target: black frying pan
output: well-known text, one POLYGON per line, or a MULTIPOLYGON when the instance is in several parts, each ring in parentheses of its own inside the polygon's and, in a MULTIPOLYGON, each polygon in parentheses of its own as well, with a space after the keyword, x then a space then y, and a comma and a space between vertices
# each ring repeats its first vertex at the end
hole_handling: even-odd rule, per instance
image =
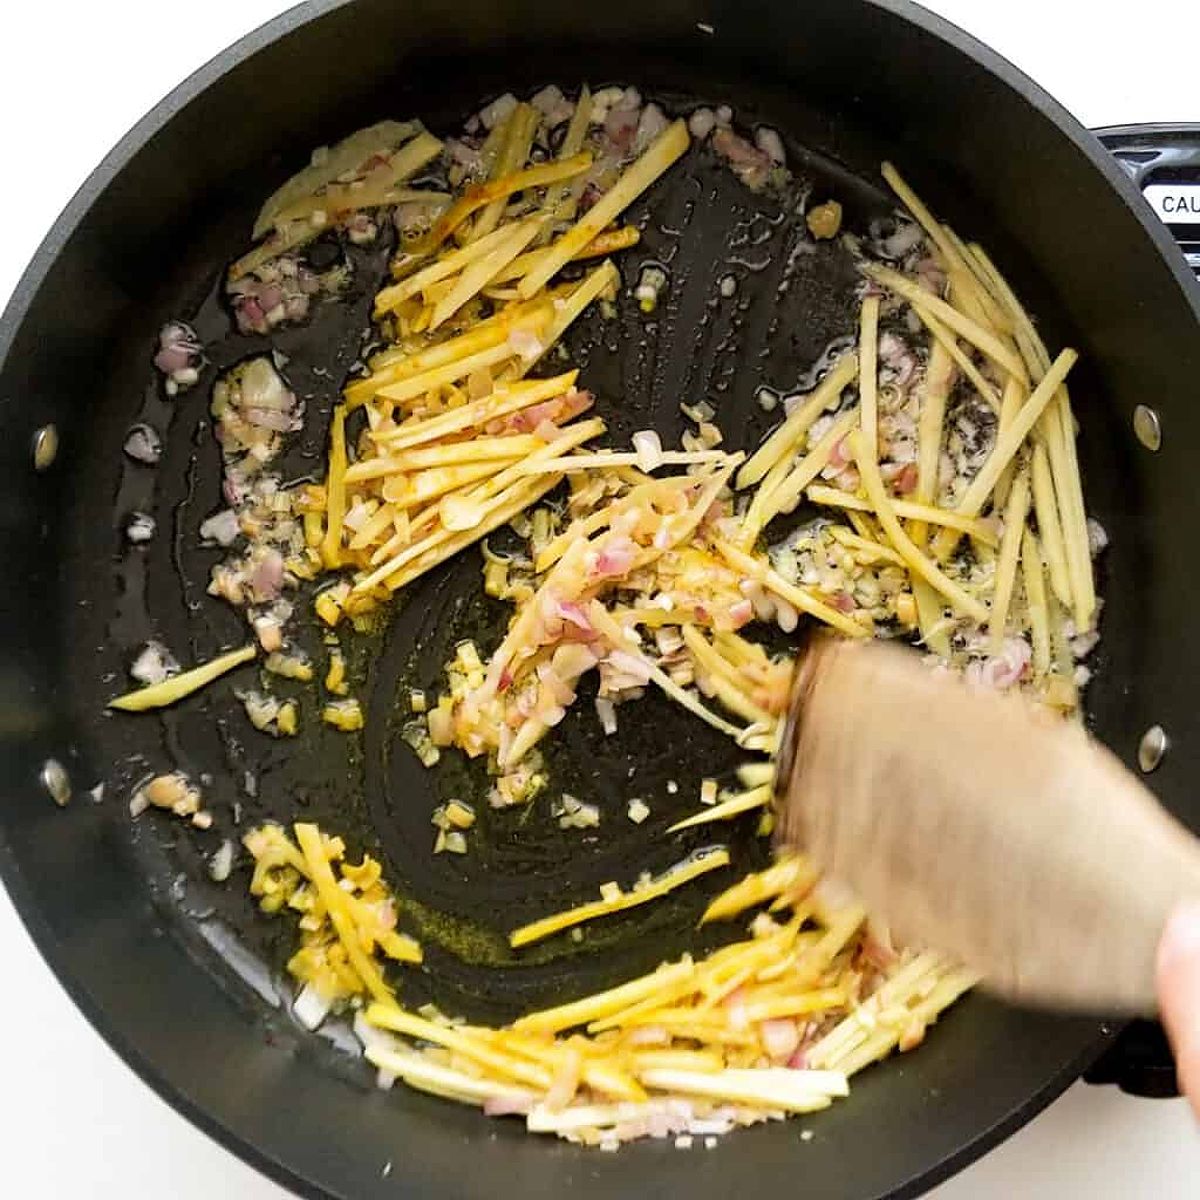
MULTIPOLYGON (((217 470, 201 388, 169 406, 156 394, 149 364, 156 328, 169 317, 195 317, 217 366, 262 349, 262 341, 234 338, 212 295, 223 264, 242 246, 258 202, 318 144, 384 115, 420 115, 438 131, 452 131, 483 96, 553 81, 632 82, 673 107, 723 100, 785 132, 794 158, 862 224, 889 206, 875 180, 879 158, 893 157, 958 229, 989 244, 1058 345, 1070 341, 1085 354, 1076 384, 1088 502, 1109 531, 1102 671, 1088 698, 1097 733, 1129 758, 1148 724, 1166 725, 1175 745, 1155 779, 1162 798, 1196 827, 1189 676, 1200 657, 1184 559, 1165 539, 1196 512, 1185 456, 1197 368, 1195 290, 1170 243, 1097 143, 1029 82, 970 40, 909 4, 835 0, 801 6, 612 3, 582 14, 537 1, 441 6, 364 2, 313 6, 281 18, 201 72, 132 132, 69 208, 24 279, 0 329, 4 506, 10 567, 25 587, 4 590, 2 761, 11 792, 0 820, 0 869, 39 944, 85 1011, 130 1062, 189 1116, 277 1178, 310 1193, 492 1195, 496 1190, 732 1194, 748 1182, 856 1197, 909 1194, 948 1174, 1036 1112, 1101 1051, 1109 1034, 1095 1022, 1032 1016, 974 996, 949 1013, 919 1053, 863 1075, 850 1100, 810 1123, 817 1136, 801 1149, 793 1125, 748 1130, 701 1157, 650 1144, 609 1157, 532 1139, 519 1127, 411 1093, 376 1094, 368 1073, 271 1004, 283 930, 251 912, 242 888, 206 885, 199 855, 216 845, 152 818, 130 826, 122 791, 149 766, 208 772, 214 809, 240 801, 246 818, 306 812, 381 854, 412 896, 458 915, 432 942, 429 987, 447 1006, 490 1017, 595 987, 682 950, 704 890, 613 929, 601 953, 553 949, 519 970, 504 961, 495 932, 589 892, 619 866, 663 866, 681 851, 645 835, 588 845, 496 820, 471 863, 430 859, 428 815, 437 788, 462 785, 423 773, 394 742, 387 719, 395 689, 413 678, 431 685, 447 644, 464 631, 484 638, 494 615, 477 603, 478 565, 471 554, 423 581, 359 655, 370 670, 368 734, 352 747, 328 732, 299 743, 264 744, 239 727, 229 681, 162 718, 101 718, 133 648, 153 629, 195 659, 239 637, 237 617, 201 595, 209 560, 195 548, 195 525, 216 503, 217 470), (127 425, 148 416, 170 427, 165 459, 153 477, 122 462, 127 425), (110 799, 57 812, 38 780, 48 758, 63 762, 78 792, 104 778, 110 799), (122 548, 124 514, 152 503, 164 534, 140 557, 122 548), (1143 401, 1157 408, 1166 437, 1156 459, 1133 441, 1129 415, 1143 401), (50 422, 62 436, 56 461, 35 473, 29 439, 50 422)), ((572 347, 595 389, 612 398, 615 437, 654 420, 669 438, 680 394, 720 390, 721 422, 731 437, 753 442, 765 421, 751 399, 760 382, 789 383, 834 334, 850 329, 849 270, 832 252, 806 265, 780 309, 772 298, 785 222, 698 160, 648 198, 652 226, 632 262, 669 250, 653 227, 690 187, 718 191, 671 264, 675 287, 648 349, 590 325, 572 347), (741 253, 741 313, 705 314, 711 276, 743 230, 752 242, 766 228, 766 266, 741 253)), ((597 796, 623 795, 630 765, 649 789, 721 768, 723 748, 648 699, 614 751, 569 728, 557 768, 597 796)), ((363 258, 358 299, 279 339, 292 383, 325 412, 337 386, 311 369, 354 360, 369 300, 371 262, 363 258)), ((322 421, 312 417, 290 466, 317 470, 322 421)), ((743 865, 760 852, 745 834, 736 841, 743 865)))

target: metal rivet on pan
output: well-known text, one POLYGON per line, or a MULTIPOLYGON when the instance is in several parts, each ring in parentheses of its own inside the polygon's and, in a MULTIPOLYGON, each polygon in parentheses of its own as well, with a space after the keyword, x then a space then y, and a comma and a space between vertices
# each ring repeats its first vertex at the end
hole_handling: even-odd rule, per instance
POLYGON ((52 799, 61 807, 65 807, 71 799, 71 784, 65 768, 55 759, 51 758, 46 760, 40 772, 40 780, 43 786, 52 799))
POLYGON ((1161 448, 1162 439, 1160 418, 1155 410, 1140 403, 1134 410, 1132 423, 1135 434, 1138 440, 1144 447, 1153 452, 1157 452, 1161 448))
POLYGON ((57 456, 59 445, 58 431, 55 425, 51 423, 36 429, 32 441, 32 456, 35 469, 40 472, 47 470, 54 462, 57 456))
POLYGON ((1160 764, 1169 746, 1169 741, 1162 727, 1156 724, 1147 729, 1141 739, 1138 749, 1138 764, 1143 773, 1153 772, 1160 764))

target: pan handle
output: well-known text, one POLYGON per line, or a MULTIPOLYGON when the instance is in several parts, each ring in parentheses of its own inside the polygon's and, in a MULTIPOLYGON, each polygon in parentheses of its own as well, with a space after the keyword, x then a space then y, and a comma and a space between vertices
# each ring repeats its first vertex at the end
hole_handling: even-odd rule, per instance
POLYGON ((1189 265, 1200 278, 1200 124, 1142 124, 1096 129, 1095 134, 1123 167, 1177 242, 1189 265))
POLYGON ((1164 1031, 1157 1021, 1135 1020, 1125 1026, 1100 1058, 1083 1074, 1086 1082, 1096 1084, 1114 1084, 1123 1092, 1136 1096, 1155 1098, 1172 1098, 1179 1095, 1175 1064, 1164 1031))

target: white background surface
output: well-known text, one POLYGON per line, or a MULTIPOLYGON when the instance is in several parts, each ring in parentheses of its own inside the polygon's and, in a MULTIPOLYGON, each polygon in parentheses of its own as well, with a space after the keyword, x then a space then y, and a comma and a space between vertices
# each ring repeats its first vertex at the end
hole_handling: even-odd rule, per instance
MULTIPOLYGON (((100 1197, 170 1195, 176 1200, 280 1200, 285 1194, 189 1126, 134 1077, 76 1012, 40 960, 5 895, 0 891, 0 1027, 8 1031, 0 1092, 0 1146, 5 1146, 3 1196, 100 1197)), ((179 81, 232 41, 285 8, 278 0, 221 0, 175 5, 158 0, 70 0, 32 5, 8 0, 0 8, 0 44, 6 48, 0 82, 3 223, 0 227, 0 302, 6 299, 45 231, 78 185, 120 135, 179 81)), ((1138 4, 1082 5, 1070 0, 930 0, 929 6, 976 34, 1041 82, 1089 126, 1155 120, 1200 120, 1193 40, 1182 33, 1195 16, 1195 2, 1143 0, 1138 4)), ((1200 1140, 1181 1101, 1139 1101, 1081 1083, 1010 1141, 936 1192, 938 1200, 1047 1200, 1060 1197, 1183 1199, 1200 1192, 1200 1140)))

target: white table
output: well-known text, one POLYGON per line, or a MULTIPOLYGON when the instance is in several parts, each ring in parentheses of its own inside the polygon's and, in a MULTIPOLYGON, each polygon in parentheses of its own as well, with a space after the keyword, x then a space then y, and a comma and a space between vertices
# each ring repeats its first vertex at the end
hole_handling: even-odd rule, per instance
MULTIPOLYGON (((89 1027, 57 986, 0 890, 0 1027, 7 1031, 0 1115, 5 1161, 4 1194, 124 1198, 168 1194, 175 1200, 280 1200, 285 1194, 191 1127, 141 1083, 89 1027)), ((232 41, 283 9, 281 0, 216 0, 180 5, 131 0, 96 4, 70 0, 65 4, 5 4, 0 12, 0 41, 6 52, 0 79, 0 152, 5 157, 4 222, 0 237, 0 299, 6 299, 55 214, 116 139, 177 82, 232 41)), ((1149 0, 1133 5, 1080 5, 1068 0, 930 0, 930 6, 975 33, 1040 81, 1089 125, 1200 118, 1192 40, 1182 32, 1196 11, 1188 0, 1149 0)), ((1143 1101, 1079 1084, 1014 1138, 936 1192, 938 1200, 1047 1200, 1064 1197, 1183 1199, 1198 1194, 1200 1141, 1182 1101, 1143 1101)))

